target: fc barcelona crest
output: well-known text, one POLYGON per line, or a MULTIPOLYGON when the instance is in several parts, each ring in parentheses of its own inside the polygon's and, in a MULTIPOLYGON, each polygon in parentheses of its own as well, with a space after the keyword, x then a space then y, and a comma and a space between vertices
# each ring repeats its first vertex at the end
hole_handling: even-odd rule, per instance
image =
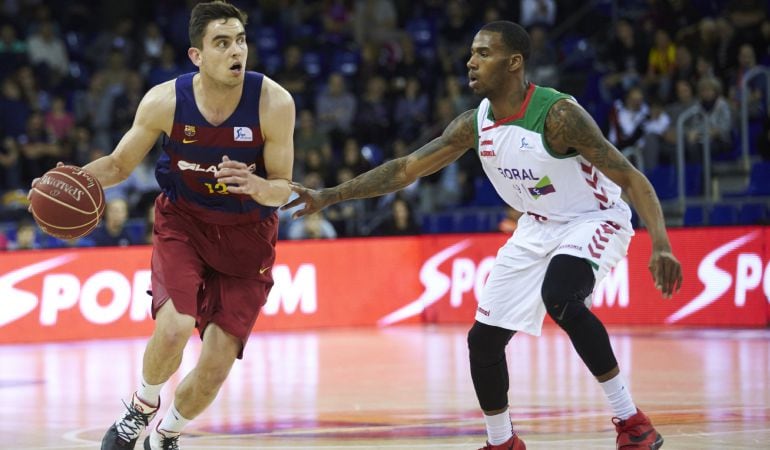
POLYGON ((185 125, 184 130, 184 132, 185 136, 190 137, 191 137, 195 136, 196 132, 196 127, 192 125, 185 125))

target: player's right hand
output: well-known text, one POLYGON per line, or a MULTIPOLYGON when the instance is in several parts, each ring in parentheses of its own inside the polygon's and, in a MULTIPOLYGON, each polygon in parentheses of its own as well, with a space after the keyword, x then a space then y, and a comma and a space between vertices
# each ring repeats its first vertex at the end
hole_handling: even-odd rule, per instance
POLYGON ((281 210, 287 210, 298 206, 304 203, 304 206, 293 213, 292 218, 296 219, 317 212, 333 203, 332 198, 328 189, 324 189, 319 191, 308 188, 298 183, 290 182, 290 189, 299 195, 287 204, 281 207, 281 210))

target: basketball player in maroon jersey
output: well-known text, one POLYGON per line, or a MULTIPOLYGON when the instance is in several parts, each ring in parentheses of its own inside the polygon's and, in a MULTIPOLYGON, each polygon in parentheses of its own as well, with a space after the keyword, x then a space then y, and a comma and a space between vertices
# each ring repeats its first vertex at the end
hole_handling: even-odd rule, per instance
POLYGON ((191 47, 187 55, 200 70, 151 88, 140 102, 133 125, 110 155, 98 159, 85 166, 106 188, 125 180, 162 135, 164 151, 155 170, 162 193, 156 201, 156 219, 153 232, 152 277, 152 314, 157 322, 144 354, 141 384, 131 397, 123 414, 113 423, 102 440, 102 450, 131 449, 160 408, 160 391, 164 384, 179 367, 183 351, 194 327, 198 328, 203 344, 196 366, 177 387, 164 416, 144 441, 144 449, 177 449, 181 429, 212 402, 236 358, 241 358, 245 344, 273 283, 271 276, 278 224, 275 208, 289 200, 293 157, 294 103, 289 93, 265 75, 246 71, 245 13, 228 3, 216 1, 199 4, 192 9, 189 27, 191 47))

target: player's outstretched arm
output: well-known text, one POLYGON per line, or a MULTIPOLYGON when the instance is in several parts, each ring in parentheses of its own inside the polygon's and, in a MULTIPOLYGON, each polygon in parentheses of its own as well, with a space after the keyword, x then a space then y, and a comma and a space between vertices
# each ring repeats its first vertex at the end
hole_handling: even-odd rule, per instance
POLYGON ((225 157, 218 167, 216 175, 218 182, 228 184, 228 191, 237 194, 250 195, 255 202, 267 206, 279 206, 285 204, 291 193, 289 185, 292 174, 294 154, 293 135, 295 120, 295 107, 293 99, 287 91, 274 81, 265 76, 263 82, 259 108, 260 123, 264 141, 264 162, 267 177, 263 178, 250 172, 244 162, 232 161, 225 157))
POLYGON ((281 209, 289 209, 304 203, 303 208, 293 213, 295 218, 314 213, 330 205, 347 200, 374 197, 403 189, 419 178, 436 172, 456 160, 466 151, 476 145, 475 115, 477 110, 469 110, 456 117, 447 127, 440 136, 408 155, 387 162, 337 186, 316 191, 293 182, 291 187, 299 196, 281 209))
POLYGON ((681 266, 671 250, 661 206, 657 196, 649 180, 628 161, 603 135, 594 120, 581 106, 570 100, 560 100, 552 106, 546 118, 545 135, 550 146, 558 151, 565 151, 570 148, 577 150, 582 156, 624 190, 647 227, 652 240, 653 250, 649 266, 657 286, 667 298, 680 289, 682 279, 681 266))
POLYGON ((173 122, 175 106, 175 89, 174 80, 153 87, 146 93, 139 105, 132 126, 122 138, 112 153, 89 163, 83 168, 95 176, 105 188, 125 180, 151 149, 163 131, 170 135, 173 122))

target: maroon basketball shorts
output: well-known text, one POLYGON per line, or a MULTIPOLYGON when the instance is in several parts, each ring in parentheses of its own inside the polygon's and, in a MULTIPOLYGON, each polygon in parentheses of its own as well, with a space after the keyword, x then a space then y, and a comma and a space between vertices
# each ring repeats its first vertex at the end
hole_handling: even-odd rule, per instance
MULTIPOLYGON (((208 324, 214 323, 226 332, 240 339, 245 346, 260 310, 267 300, 268 293, 273 285, 271 269, 275 259, 275 247, 278 229, 278 220, 275 214, 256 223, 229 225, 216 225, 204 222, 176 208, 165 196, 161 194, 156 201, 155 221, 153 233, 152 274, 152 317, 170 298, 177 312, 195 317, 197 327, 202 338, 208 324)), ((242 348, 238 357, 242 358, 242 348)))

